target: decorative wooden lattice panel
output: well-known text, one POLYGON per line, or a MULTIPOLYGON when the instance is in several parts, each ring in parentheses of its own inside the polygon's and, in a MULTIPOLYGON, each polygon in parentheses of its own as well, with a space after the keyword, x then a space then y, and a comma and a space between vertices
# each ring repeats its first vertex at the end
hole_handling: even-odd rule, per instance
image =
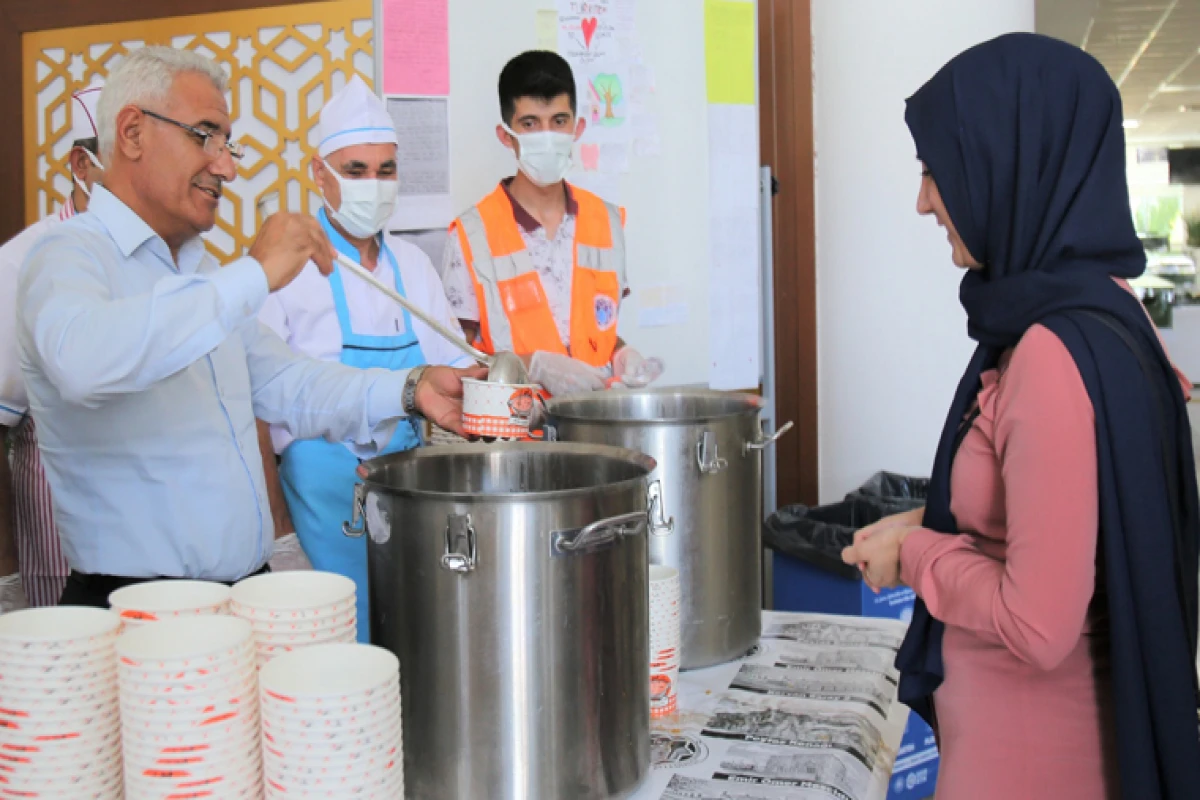
POLYGON ((277 191, 285 209, 313 213, 321 202, 307 163, 316 152, 319 112, 328 97, 354 73, 373 84, 372 0, 342 0, 251 10, 47 31, 23 35, 27 222, 32 222, 60 208, 72 188, 67 162, 71 145, 71 94, 105 77, 129 51, 152 43, 197 51, 221 63, 230 78, 229 102, 235 138, 246 146, 246 156, 239 165, 239 179, 227 186, 216 227, 205 237, 210 251, 223 262, 240 256, 255 238, 257 198, 277 191))

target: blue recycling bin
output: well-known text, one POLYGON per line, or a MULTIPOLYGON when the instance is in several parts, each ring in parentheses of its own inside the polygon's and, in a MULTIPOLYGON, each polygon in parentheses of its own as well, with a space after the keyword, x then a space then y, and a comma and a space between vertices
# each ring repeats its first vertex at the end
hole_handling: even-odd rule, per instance
MULTIPOLYGON (((777 610, 910 620, 916 593, 906 587, 875 593, 861 580, 856 570, 840 563, 840 551, 854 531, 887 515, 922 505, 926 481, 881 473, 841 503, 819 508, 789 507, 773 514, 764 527, 764 539, 773 551, 773 607, 777 610)), ((919 716, 911 713, 894 767, 888 800, 922 800, 933 795, 938 776, 939 756, 933 731, 919 716)))

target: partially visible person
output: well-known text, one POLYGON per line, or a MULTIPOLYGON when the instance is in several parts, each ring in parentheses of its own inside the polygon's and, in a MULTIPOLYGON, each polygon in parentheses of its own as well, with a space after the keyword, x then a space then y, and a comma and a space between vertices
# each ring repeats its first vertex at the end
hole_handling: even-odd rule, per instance
POLYGON ((103 84, 98 83, 73 94, 69 104, 72 144, 68 159, 72 187, 61 210, 35 223, 0 248, 0 318, 0 456, 6 456, 9 445, 12 453, 11 473, 8 457, 0 457, 0 577, 0 608, 0 612, 24 605, 38 607, 56 604, 70 572, 61 548, 53 514, 52 498, 38 451, 36 425, 28 410, 27 394, 20 368, 16 333, 16 300, 19 266, 38 239, 61 222, 86 211, 94 183, 104 174, 97 152, 96 107, 103 84))
POLYGON ((98 103, 98 128, 104 183, 94 189, 88 214, 65 221, 37 242, 21 268, 17 307, 21 363, 65 555, 72 569, 60 602, 103 607, 114 588, 157 578, 187 578, 231 582, 265 570, 275 539, 254 418, 285 424, 294 437, 353 441, 374 453, 414 414, 461 432, 462 377, 485 373, 436 366, 400 371, 355 368, 296 355, 256 318, 269 293, 288 285, 310 260, 330 274, 334 249, 315 218, 277 213, 264 223, 247 257, 219 268, 199 236, 214 226, 225 184, 235 179, 241 147, 232 140, 225 73, 212 61, 189 51, 149 46, 132 52, 112 73, 98 103))
MULTIPOLYGON (((398 191, 397 134, 384 104, 356 75, 321 109, 318 154, 312 161, 312 174, 325 202, 316 217, 337 251, 369 269, 381 283, 391 287, 452 330, 459 329, 447 302, 444 287, 428 257, 419 248, 384 230, 395 208, 398 191)), ((316 263, 310 262, 290 284, 269 296, 259 316, 262 322, 277 333, 296 354, 355 367, 404 371, 428 364, 467 368, 475 363, 457 348, 365 281, 335 265, 328 278, 322 275, 316 263)), ((353 441, 299 440, 283 425, 271 426, 272 453, 281 453, 280 477, 288 511, 305 553, 315 568, 351 577, 357 585, 359 642, 370 642, 366 539, 346 537, 341 529, 353 502, 356 466, 369 451, 353 441)), ((415 424, 402 424, 378 455, 419 447, 420 437, 415 424)))
POLYGON ((554 395, 600 390, 614 381, 631 388, 643 387, 662 375, 662 362, 644 357, 617 337, 619 306, 627 294, 624 210, 564 181, 572 163, 573 147, 587 124, 576 116, 576 85, 570 66, 559 54, 534 50, 515 57, 504 67, 499 80, 500 121, 494 135, 516 155, 518 171, 452 224, 442 274, 451 307, 467 335, 484 352, 510 351, 524 357, 533 379, 554 395))
POLYGON ((952 60, 908 101, 906 117, 923 168, 917 209, 946 228, 953 262, 965 270, 960 295, 977 349, 959 385, 939 443, 925 509, 884 520, 859 532, 843 556, 875 587, 911 585, 919 599, 896 665, 901 669, 900 697, 936 728, 941 752, 937 800, 1182 800, 1195 797, 1200 783, 1196 646, 1200 516, 1186 399, 1191 385, 1174 369, 1152 324, 1126 282, 1145 270, 1145 255, 1133 228, 1126 178, 1121 96, 1097 60, 1066 43, 1030 34, 1012 34, 975 47, 952 60))

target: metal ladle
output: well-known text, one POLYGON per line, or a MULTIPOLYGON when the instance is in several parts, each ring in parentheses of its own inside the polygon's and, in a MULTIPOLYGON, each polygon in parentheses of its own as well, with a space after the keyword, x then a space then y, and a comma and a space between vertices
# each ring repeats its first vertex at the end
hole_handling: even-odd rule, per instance
POLYGON ((380 281, 369 271, 358 263, 337 252, 336 259, 339 265, 387 296, 399 304, 464 353, 489 367, 488 382, 514 384, 526 384, 530 382, 527 368, 517 355, 507 351, 489 355, 472 346, 447 327, 434 319, 406 298, 380 281))

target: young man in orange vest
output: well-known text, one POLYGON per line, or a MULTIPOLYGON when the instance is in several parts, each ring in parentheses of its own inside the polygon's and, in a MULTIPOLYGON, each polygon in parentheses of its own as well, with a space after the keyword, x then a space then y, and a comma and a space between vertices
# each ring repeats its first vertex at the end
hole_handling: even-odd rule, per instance
POLYGON ((513 351, 528 362, 531 379, 557 395, 599 390, 616 383, 630 387, 645 386, 662 373, 662 361, 644 358, 617 336, 619 302, 629 293, 625 276, 624 210, 565 182, 575 142, 584 132, 585 121, 576 117, 576 87, 569 63, 553 52, 529 51, 509 61, 498 79, 502 123, 496 127, 497 138, 517 156, 519 171, 451 225, 443 278, 451 307, 469 339, 486 352, 513 351))

